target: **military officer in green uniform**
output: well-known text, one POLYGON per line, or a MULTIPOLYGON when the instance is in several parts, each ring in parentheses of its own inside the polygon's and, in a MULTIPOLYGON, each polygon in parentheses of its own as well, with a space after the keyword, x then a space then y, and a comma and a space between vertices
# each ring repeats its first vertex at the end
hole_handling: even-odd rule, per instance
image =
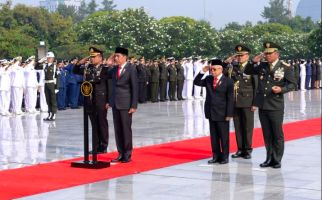
POLYGON ((245 72, 247 74, 258 74, 258 87, 253 108, 254 111, 258 106, 259 110, 259 116, 263 132, 267 156, 265 161, 259 165, 262 167, 281 168, 281 162, 284 151, 284 135, 282 127, 284 112, 284 94, 295 89, 296 83, 294 76, 294 73, 289 65, 279 59, 281 47, 273 42, 264 42, 264 53, 261 54, 253 58, 254 65, 252 68, 250 65, 246 67, 245 72), (265 58, 266 62, 260 62, 263 57, 265 58))
POLYGON ((106 153, 108 145, 109 139, 109 130, 108 126, 107 115, 109 95, 108 87, 109 81, 109 76, 110 68, 105 64, 103 64, 103 51, 95 47, 90 47, 89 50, 90 57, 83 58, 77 63, 73 69, 73 73, 78 74, 83 76, 84 81, 90 82, 93 88, 92 94, 89 96, 84 96, 84 108, 90 119, 92 128, 92 132, 93 148, 92 152, 101 153, 106 153))
POLYGON ((236 138, 238 149, 236 153, 232 155, 232 158, 237 158, 242 157, 246 159, 250 159, 252 150, 252 140, 254 124, 254 112, 251 108, 254 104, 254 99, 258 83, 256 75, 247 75, 244 71, 247 66, 252 64, 249 61, 249 54, 252 50, 245 45, 239 44, 235 46, 235 56, 228 58, 225 62, 231 63, 233 59, 238 62, 234 64, 228 69, 229 77, 233 78, 234 84, 234 119, 233 117, 236 138))
POLYGON ((158 99, 158 95, 159 83, 160 73, 158 64, 158 60, 156 59, 155 59, 150 69, 151 75, 151 94, 151 102, 153 102, 154 103, 159 101, 158 99))
POLYGON ((150 68, 151 70, 151 64, 150 60, 147 60, 145 65, 146 77, 147 82, 146 89, 146 99, 147 101, 151 101, 151 73, 150 68))
POLYGON ((169 80, 169 93, 168 91, 169 95, 170 101, 175 101, 177 100, 175 96, 176 91, 177 79, 177 70, 175 64, 175 60, 176 59, 172 58, 170 60, 170 65, 168 66, 169 80))
POLYGON ((167 67, 165 61, 165 57, 161 58, 159 65, 160 75, 159 89, 160 93, 160 101, 162 102, 166 101, 166 95, 168 78, 168 72, 167 67))
POLYGON ((182 94, 184 81, 184 69, 182 63, 184 62, 181 60, 180 62, 176 62, 177 74, 177 96, 178 100, 183 100, 182 94))
POLYGON ((59 81, 57 78, 58 76, 57 67, 54 61, 55 57, 54 53, 52 52, 48 52, 46 56, 47 60, 46 64, 42 65, 38 65, 34 68, 37 69, 42 69, 44 70, 45 78, 45 94, 46 100, 48 107, 48 117, 43 120, 47 121, 54 121, 56 117, 57 107, 56 93, 58 92, 59 85, 59 81))

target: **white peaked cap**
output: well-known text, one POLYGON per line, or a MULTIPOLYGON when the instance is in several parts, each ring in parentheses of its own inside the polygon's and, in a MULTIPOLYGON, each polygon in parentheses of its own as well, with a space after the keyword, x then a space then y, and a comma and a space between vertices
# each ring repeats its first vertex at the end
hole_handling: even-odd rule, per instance
POLYGON ((53 52, 48 52, 46 56, 48 58, 54 58, 55 56, 53 52))

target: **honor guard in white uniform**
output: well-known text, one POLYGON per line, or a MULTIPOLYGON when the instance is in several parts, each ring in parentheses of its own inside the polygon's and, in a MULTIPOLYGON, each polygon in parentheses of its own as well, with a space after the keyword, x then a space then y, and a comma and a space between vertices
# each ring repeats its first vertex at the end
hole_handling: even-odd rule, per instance
POLYGON ((12 113, 16 115, 19 115, 23 114, 22 109, 21 111, 22 106, 24 85, 25 81, 24 80, 24 71, 22 67, 20 65, 22 58, 23 57, 18 57, 14 59, 14 63, 11 67, 10 80, 11 78, 11 99, 12 113))
POLYGON ((10 64, 7 60, 3 60, 1 63, 0 72, 0 115, 2 115, 6 116, 10 115, 9 109, 10 103, 10 64))
POLYGON ((43 120, 47 121, 54 121, 56 117, 57 107, 57 103, 56 94, 58 91, 58 87, 59 85, 57 77, 57 68, 55 63, 54 62, 55 56, 53 52, 48 52, 46 56, 47 62, 47 63, 42 66, 38 65, 36 69, 43 69, 45 77, 45 92, 46 100, 48 107, 48 117, 43 120))
POLYGON ((25 99, 25 106, 26 112, 33 114, 37 112, 36 110, 37 96, 37 89, 38 85, 37 78, 37 73, 35 69, 34 70, 35 60, 35 56, 33 56, 29 58, 28 57, 27 62, 30 62, 24 67, 25 85, 25 90, 24 95, 25 99))
MULTIPOLYGON (((203 66, 203 62, 202 64, 201 59, 200 57, 195 58, 198 59, 194 62, 193 66, 194 70, 194 78, 196 77, 201 70, 203 66)), ((202 87, 195 85, 194 86, 194 98, 197 99, 201 99, 201 91, 202 87)))
MULTIPOLYGON (((48 112, 48 106, 46 101, 44 85, 45 83, 45 74, 43 69, 39 70, 36 70, 37 73, 39 78, 37 79, 38 83, 39 100, 40 106, 40 111, 46 113, 48 112)), ((41 63, 44 62, 44 61, 46 57, 37 62, 41 63)))
POLYGON ((192 98, 193 82, 194 78, 193 69, 192 57, 189 57, 187 60, 186 64, 184 65, 186 77, 185 78, 186 91, 185 93, 188 100, 194 99, 192 98))

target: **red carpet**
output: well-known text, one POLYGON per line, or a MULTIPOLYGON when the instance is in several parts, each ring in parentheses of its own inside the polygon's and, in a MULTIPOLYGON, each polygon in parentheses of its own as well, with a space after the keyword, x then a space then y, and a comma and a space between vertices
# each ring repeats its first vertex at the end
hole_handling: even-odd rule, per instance
MULTIPOLYGON (((79 185, 113 178, 128 175, 134 174, 146 171, 198 160, 207 158, 211 156, 209 137, 204 137, 193 139, 168 143, 135 149, 133 155, 133 161, 129 163, 113 165, 109 168, 97 170, 93 170, 76 168, 71 168, 70 164, 72 160, 81 160, 75 159, 37 165, 23 168, 0 171, 0 199, 11 199, 61 189, 79 185)), ((285 140, 292 140, 321 134, 321 118, 307 120, 292 123, 284 124, 285 140)), ((263 146, 262 130, 258 128, 254 130, 254 136, 253 147, 263 146)), ((111 153, 100 155, 99 160, 109 160, 115 157, 117 153, 111 153)), ((236 151, 235 135, 231 133, 231 144, 230 148, 231 152, 236 151)))

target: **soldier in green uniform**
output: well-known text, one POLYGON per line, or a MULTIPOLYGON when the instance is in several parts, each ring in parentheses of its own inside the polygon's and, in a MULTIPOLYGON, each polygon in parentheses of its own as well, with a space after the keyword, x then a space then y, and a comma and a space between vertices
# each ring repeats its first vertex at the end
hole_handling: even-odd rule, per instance
POLYGON ((163 58, 165 57, 161 58, 159 65, 160 75, 160 80, 159 84, 161 85, 159 85, 160 91, 159 89, 160 93, 160 101, 162 102, 166 101, 166 94, 168 78, 168 72, 167 67, 165 62, 165 58, 163 58))
POLYGON ((37 69, 42 69, 44 70, 45 78, 45 92, 46 100, 48 107, 48 117, 43 120, 47 121, 54 121, 56 117, 57 107, 56 93, 58 92, 59 84, 59 82, 57 78, 58 76, 57 67, 54 61, 55 57, 54 53, 52 52, 48 52, 46 56, 47 60, 46 64, 42 65, 38 65, 34 68, 37 69))
POLYGON ((148 83, 146 72, 145 62, 145 58, 143 57, 142 56, 139 60, 139 62, 136 66, 135 64, 137 70, 138 84, 139 95, 138 99, 139 103, 145 103, 146 101, 146 95, 147 81, 148 83))
POLYGON ((170 65, 168 66, 169 80, 169 93, 168 91, 169 95, 170 101, 175 101, 177 100, 175 96, 176 91, 177 79, 177 70, 175 65, 175 61, 174 58, 171 58, 170 61, 170 65))
POLYGON ((238 149, 236 153, 232 155, 232 158, 242 157, 246 159, 250 159, 252 150, 252 140, 254 124, 254 111, 251 110, 251 108, 254 104, 254 99, 258 83, 256 75, 248 75, 244 73, 245 67, 252 64, 249 61, 249 54, 251 51, 251 49, 244 45, 240 44, 235 46, 235 50, 236 54, 225 61, 230 63, 234 59, 237 61, 228 71, 230 77, 233 79, 234 83, 234 122, 235 132, 238 149))
POLYGON ((177 96, 178 100, 184 100, 182 96, 183 87, 184 81, 184 69, 182 63, 184 62, 181 60, 180 62, 176 62, 177 74, 177 96))
POLYGON ((150 60, 147 60, 146 63, 145 67, 146 75, 147 84, 146 87, 146 99, 147 101, 151 101, 151 74, 150 67, 151 69, 151 64, 150 60))
POLYGON ((150 69, 151 75, 151 102, 158 102, 158 93, 159 83, 160 73, 158 64, 158 60, 155 59, 150 69))
POLYGON ((83 58, 77 63, 73 69, 73 73, 77 74, 82 75, 84 80, 90 82, 93 86, 93 91, 91 95, 84 97, 84 107, 90 119, 92 128, 92 133, 94 144, 93 148, 93 152, 102 153, 106 153, 108 145, 109 139, 109 133, 107 117, 108 101, 109 97, 108 84, 109 83, 108 74, 110 70, 106 64, 103 64, 103 51, 95 47, 90 47, 89 49, 90 57, 83 58), (87 62, 89 58, 90 62, 88 64, 87 62))
POLYGON ((264 53, 253 58, 253 62, 256 63, 252 68, 250 65, 246 67, 245 72, 247 74, 258 74, 258 87, 253 108, 254 111, 258 106, 259 110, 259 116, 262 128, 267 154, 266 160, 260 164, 260 167, 264 167, 281 168, 281 162, 284 151, 284 135, 282 127, 284 111, 284 94, 295 89, 296 83, 294 76, 294 73, 288 64, 279 60, 281 47, 273 42, 264 42, 264 53), (263 56, 267 62, 260 62, 263 56))

